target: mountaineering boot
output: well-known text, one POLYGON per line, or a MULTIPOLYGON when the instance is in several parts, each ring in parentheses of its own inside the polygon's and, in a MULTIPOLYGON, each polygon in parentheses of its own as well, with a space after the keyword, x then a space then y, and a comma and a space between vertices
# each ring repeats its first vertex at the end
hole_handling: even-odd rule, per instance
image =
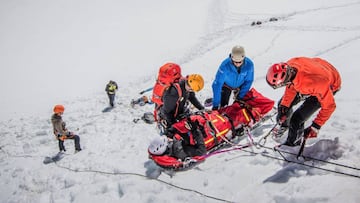
POLYGON ((294 138, 295 137, 288 137, 287 140, 283 143, 281 145, 291 146, 291 147, 295 146, 299 146, 302 142, 303 138, 303 135, 299 135, 294 138))
POLYGON ((239 137, 244 135, 244 128, 242 127, 240 128, 235 130, 234 135, 235 136, 239 136, 239 137))
POLYGON ((278 146, 286 145, 284 146, 290 146, 291 147, 296 146, 294 143, 290 142, 288 140, 283 143, 278 146))
POLYGON ((287 140, 283 143, 279 145, 281 146, 282 145, 291 146, 289 147, 299 146, 301 143, 302 139, 300 139, 296 140, 295 142, 292 142, 287 140))
POLYGON ((76 149, 75 152, 76 153, 80 152, 82 149, 76 149))

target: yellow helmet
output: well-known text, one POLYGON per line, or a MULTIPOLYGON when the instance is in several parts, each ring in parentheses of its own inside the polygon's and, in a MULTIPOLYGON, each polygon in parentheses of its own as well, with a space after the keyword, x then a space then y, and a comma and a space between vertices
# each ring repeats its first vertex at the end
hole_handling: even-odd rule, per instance
POLYGON ((193 91, 197 92, 203 89, 204 85, 204 81, 203 77, 199 74, 190 74, 189 76, 188 74, 187 81, 189 85, 193 91))

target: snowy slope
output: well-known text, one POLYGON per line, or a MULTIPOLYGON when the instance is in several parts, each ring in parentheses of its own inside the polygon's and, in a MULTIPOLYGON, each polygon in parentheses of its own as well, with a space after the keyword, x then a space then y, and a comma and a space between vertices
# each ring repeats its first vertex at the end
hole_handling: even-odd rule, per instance
MULTIPOLYGON (((148 1, 78 1, 64 2, 35 0, 30 2, 20 1, 0 1, 0 71, 1 110, 0 135, 0 202, 266 202, 360 202, 359 188, 360 184, 360 138, 359 118, 360 94, 357 90, 359 70, 360 25, 359 21, 360 1, 345 0, 341 2, 332 0, 276 1, 211 0, 197 1, 186 0, 169 2, 164 0, 148 1), (318 161, 306 163, 332 171, 327 171, 287 162, 268 157, 282 158, 279 153, 270 150, 276 143, 268 138, 265 148, 254 148, 242 151, 238 150, 213 156, 192 170, 173 174, 158 173, 157 167, 148 161, 147 152, 149 141, 158 135, 155 126, 140 122, 135 124, 131 121, 154 107, 149 105, 132 109, 129 104, 131 99, 139 97, 139 92, 153 85, 157 68, 167 61, 174 61, 182 66, 184 74, 199 73, 205 77, 205 89, 198 94, 201 101, 212 95, 211 84, 218 66, 235 44, 244 45, 247 54, 255 63, 255 78, 254 87, 266 96, 278 101, 284 90, 272 90, 264 79, 268 67, 273 63, 287 60, 296 56, 316 56, 325 58, 337 67, 342 76, 343 84, 342 89, 336 96, 337 108, 332 117, 321 130, 319 136, 305 151, 305 155, 356 168, 352 169, 318 161), (55 155, 58 150, 57 143, 52 134, 50 119, 53 105, 61 103, 66 107, 64 118, 69 128, 80 135, 83 151, 74 155, 73 141, 66 141, 67 154, 59 163, 43 165, 44 156, 55 155), (120 87, 116 99, 117 105, 113 111, 106 113, 101 112, 108 102, 104 89, 109 79, 117 81, 120 87), (263 21, 261 25, 249 26, 254 21, 263 21), (270 17, 276 17, 279 21, 269 22, 270 17)), ((268 128, 254 132, 256 142, 268 128)), ((296 152, 297 148, 288 150, 296 152)))

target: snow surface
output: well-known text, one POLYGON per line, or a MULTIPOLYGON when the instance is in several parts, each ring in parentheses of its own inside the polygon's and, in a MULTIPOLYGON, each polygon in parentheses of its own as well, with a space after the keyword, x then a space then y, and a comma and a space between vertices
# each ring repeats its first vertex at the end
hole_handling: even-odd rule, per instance
MULTIPOLYGON (((360 148, 360 93, 356 89, 359 85, 360 1, 352 0, 337 1, 333 0, 285 0, 263 1, 226 0, 179 1, 154 0, 54 1, 39 0, 29 1, 5 1, 0 1, 0 90, 1 94, 0 105, 0 202, 219 202, 344 202, 351 203, 360 202, 360 148), (255 88, 266 96, 278 101, 284 90, 272 90, 266 83, 264 78, 267 68, 273 63, 287 60, 296 56, 317 56, 329 60, 341 73, 343 82, 342 89, 336 96, 337 108, 330 120, 322 128, 319 135, 305 151, 306 155, 342 165, 338 165, 314 161, 304 162, 333 171, 327 171, 274 159, 268 156, 282 157, 271 149, 276 143, 269 138, 266 144, 267 148, 253 148, 245 151, 237 150, 212 156, 192 170, 173 174, 160 171, 147 157, 147 147, 151 139, 158 135, 155 126, 140 122, 135 124, 131 121, 154 107, 149 105, 132 109, 129 104, 131 99, 139 97, 139 92, 153 85, 157 70, 164 62, 173 61, 182 65, 184 74, 199 73, 205 77, 205 89, 198 94, 201 102, 212 95, 211 84, 220 63, 237 43, 243 45, 247 54, 255 63, 255 88), (59 103, 66 105, 64 119, 70 129, 80 135, 83 151, 74 155, 73 141, 66 141, 67 154, 59 163, 46 165, 42 163, 45 156, 54 155, 58 152, 57 141, 53 138, 50 120, 53 106, 59 103), (100 112, 109 104, 104 89, 109 79, 117 81, 119 85, 115 109, 107 113, 100 112), (254 21, 264 21, 260 26, 249 26, 254 21), (278 21, 268 23, 270 17, 277 17, 278 21)), ((254 133, 255 142, 270 128, 265 128, 254 133)))

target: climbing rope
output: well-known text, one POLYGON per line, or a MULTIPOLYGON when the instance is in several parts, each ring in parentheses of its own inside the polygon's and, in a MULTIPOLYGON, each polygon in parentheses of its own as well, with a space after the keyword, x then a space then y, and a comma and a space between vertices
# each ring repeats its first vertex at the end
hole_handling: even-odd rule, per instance
POLYGON ((216 197, 200 192, 196 190, 191 189, 182 187, 159 179, 152 179, 143 174, 127 172, 109 172, 97 170, 85 170, 73 169, 69 167, 62 166, 55 162, 56 166, 57 166, 60 168, 68 170, 73 172, 80 173, 95 173, 107 175, 123 175, 136 176, 152 180, 162 183, 167 185, 181 190, 195 193, 206 198, 207 198, 219 201, 221 202, 232 203, 232 201, 216 197))
MULTIPOLYGON (((301 165, 308 167, 317 169, 325 171, 339 174, 347 176, 356 178, 360 178, 360 176, 355 174, 347 173, 335 170, 329 169, 322 167, 316 166, 313 164, 311 165, 304 162, 291 160, 287 159, 282 153, 286 153, 292 155, 297 156, 298 154, 293 153, 280 150, 275 150, 272 148, 260 145, 257 146, 262 148, 269 149, 270 149, 275 151, 279 153, 281 157, 272 156, 263 152, 255 152, 246 150, 242 150, 244 151, 255 155, 259 154, 265 157, 274 159, 286 162, 293 163, 301 165)), ((360 170, 360 168, 349 166, 342 164, 337 163, 319 159, 307 156, 302 156, 303 158, 313 162, 317 161, 322 162, 328 164, 339 166, 355 170, 360 170)))

